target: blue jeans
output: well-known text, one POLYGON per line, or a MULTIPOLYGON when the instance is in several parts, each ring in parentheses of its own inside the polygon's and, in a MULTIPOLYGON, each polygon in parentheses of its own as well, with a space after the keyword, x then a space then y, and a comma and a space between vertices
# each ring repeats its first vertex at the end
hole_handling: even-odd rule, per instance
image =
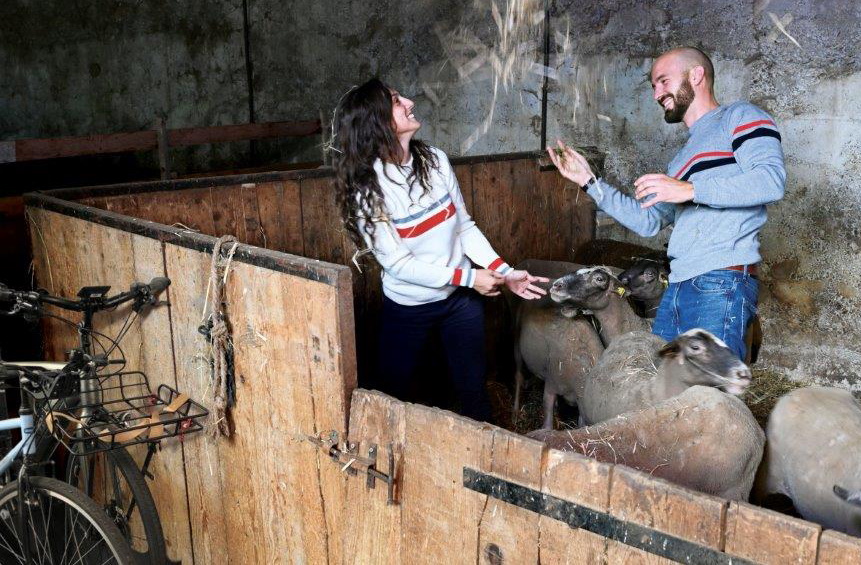
POLYGON ((669 341, 690 329, 701 328, 709 331, 722 340, 744 361, 745 355, 745 334, 749 324, 756 313, 758 301, 758 280, 746 273, 732 270, 713 270, 688 280, 677 283, 671 283, 665 292, 657 312, 653 327, 653 333, 669 341))

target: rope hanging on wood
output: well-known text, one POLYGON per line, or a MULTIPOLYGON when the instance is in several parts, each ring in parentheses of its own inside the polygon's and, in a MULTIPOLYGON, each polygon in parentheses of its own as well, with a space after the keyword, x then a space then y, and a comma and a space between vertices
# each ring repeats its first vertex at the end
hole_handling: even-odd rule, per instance
POLYGON ((210 353, 211 359, 213 400, 207 430, 212 437, 231 436, 227 418, 229 409, 233 406, 235 399, 235 392, 233 358, 233 348, 230 330, 225 310, 224 287, 232 258, 238 244, 234 236, 226 235, 219 238, 213 248, 208 292, 212 292, 211 306, 205 324, 199 329, 211 342, 210 353), (226 256, 222 258, 222 247, 227 243, 233 244, 226 256))

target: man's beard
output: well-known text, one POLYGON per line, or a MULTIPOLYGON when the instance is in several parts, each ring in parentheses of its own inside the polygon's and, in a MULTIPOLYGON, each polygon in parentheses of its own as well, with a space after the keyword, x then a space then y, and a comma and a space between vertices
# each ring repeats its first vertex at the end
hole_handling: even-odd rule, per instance
MULTIPOLYGON (((678 123, 682 121, 687 110, 693 101, 695 96, 692 86, 687 76, 682 82, 675 94, 666 95, 671 97, 673 101, 673 107, 670 109, 665 109, 665 114, 664 118, 667 123, 678 123)), ((666 96, 661 99, 661 106, 666 97, 666 96)))

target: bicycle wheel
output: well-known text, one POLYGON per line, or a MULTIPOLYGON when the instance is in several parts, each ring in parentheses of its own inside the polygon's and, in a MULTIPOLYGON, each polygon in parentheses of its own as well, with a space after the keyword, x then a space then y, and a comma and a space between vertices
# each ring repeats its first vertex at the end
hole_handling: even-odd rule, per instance
POLYGON ((28 543, 31 563, 56 565, 65 564, 101 564, 134 565, 134 557, 130 547, 117 528, 98 506, 77 489, 59 480, 43 477, 33 476, 29 478, 30 488, 25 495, 24 529, 20 527, 21 507, 17 480, 0 489, 0 563, 26 563, 23 544, 28 543))
POLYGON ((156 506, 143 474, 129 453, 124 449, 114 449, 84 456, 68 457, 66 476, 67 482, 81 490, 97 503, 117 526, 133 550, 139 564, 161 565, 167 562, 164 535, 156 506))

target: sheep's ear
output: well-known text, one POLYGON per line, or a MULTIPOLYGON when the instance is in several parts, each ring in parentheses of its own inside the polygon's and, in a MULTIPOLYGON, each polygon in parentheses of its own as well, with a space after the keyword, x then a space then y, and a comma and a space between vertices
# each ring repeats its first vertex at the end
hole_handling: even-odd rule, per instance
POLYGON ((576 317, 579 313, 579 309, 573 306, 569 305, 562 305, 559 310, 561 315, 566 318, 572 318, 576 317))
POLYGON ((674 357, 680 354, 680 345, 677 339, 672 341, 667 343, 658 351, 658 356, 662 358, 669 357, 674 357))

